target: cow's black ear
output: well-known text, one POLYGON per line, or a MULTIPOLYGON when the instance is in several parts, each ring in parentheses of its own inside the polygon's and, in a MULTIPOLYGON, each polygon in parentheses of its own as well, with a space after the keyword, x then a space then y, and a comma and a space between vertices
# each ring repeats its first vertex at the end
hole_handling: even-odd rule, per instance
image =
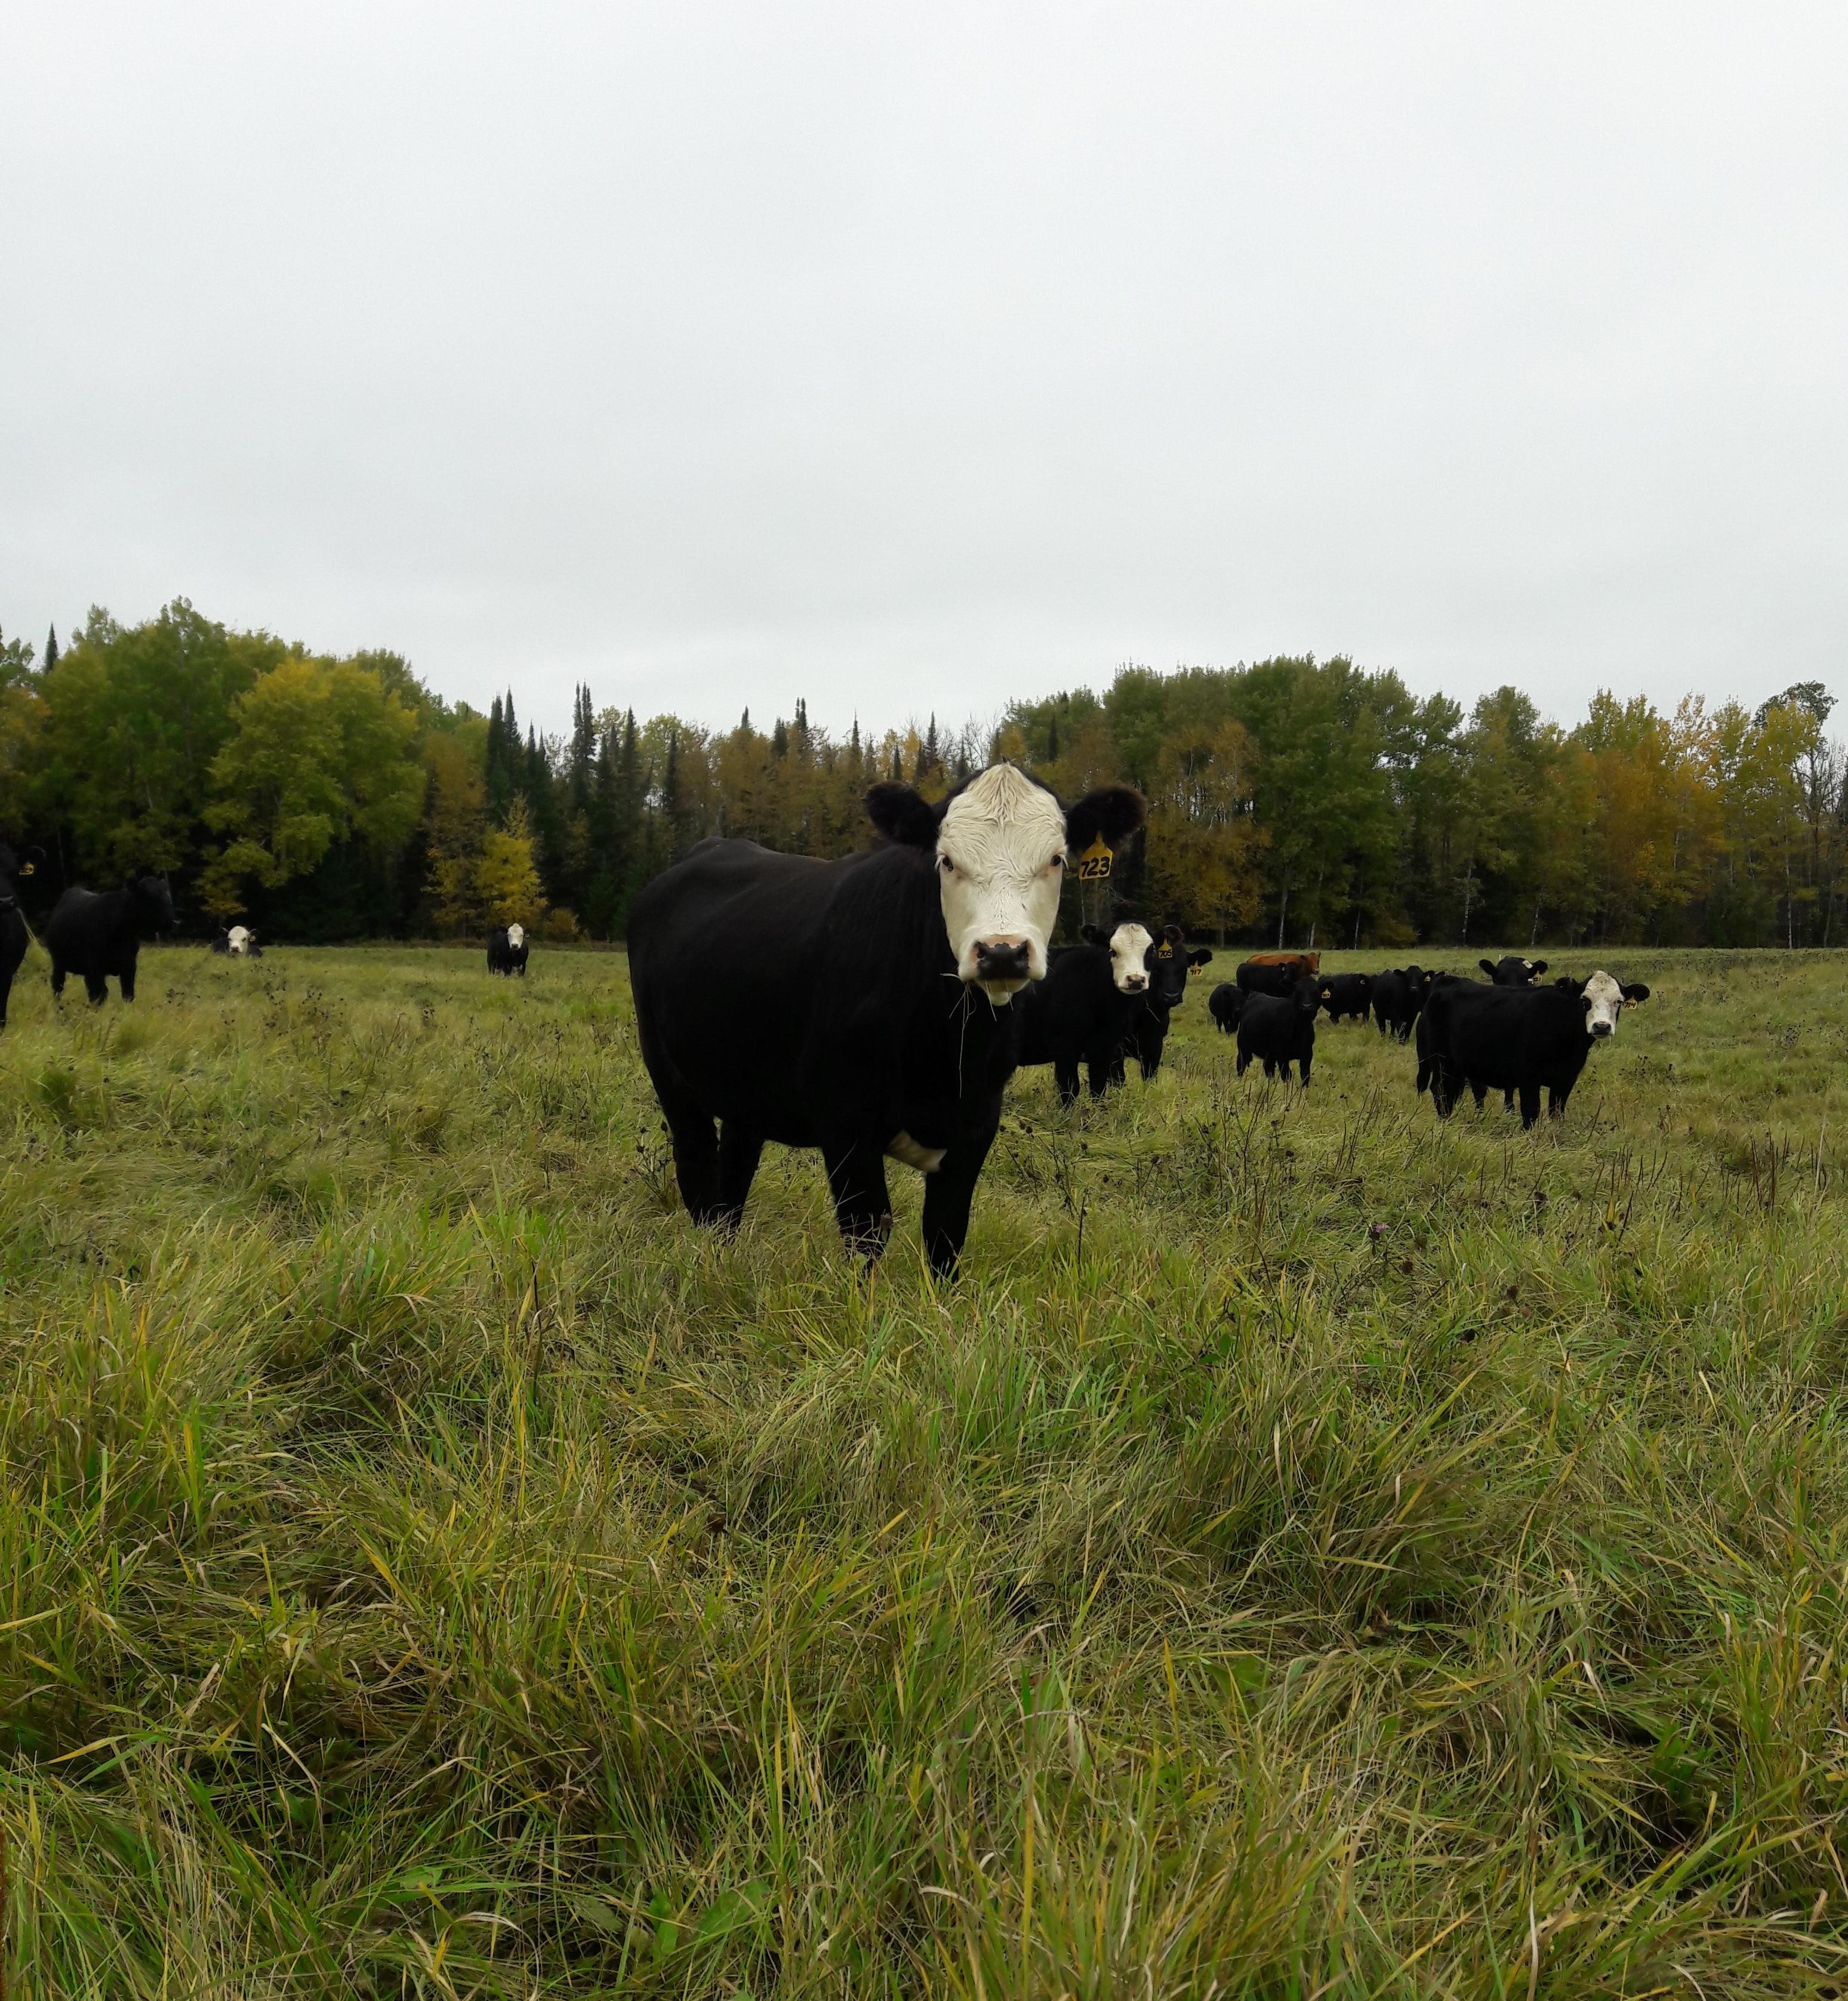
POLYGON ((1547 971, 1548 961, 1531 962, 1530 969, 1530 976, 1537 980, 1547 971))
POLYGON ((1130 788, 1119 785, 1101 788, 1091 792, 1066 811, 1067 841, 1075 854, 1082 854, 1099 837, 1112 848, 1143 825, 1147 811, 1141 795, 1130 788))
POLYGON ((1495 964, 1484 956, 1478 961, 1479 966, 1482 970, 1493 978, 1495 970, 1495 964))
POLYGON ((930 849, 936 845, 941 813, 910 785, 888 781, 873 786, 865 796, 865 808, 875 827, 894 842, 930 849))
POLYGON ((1651 997, 1651 990, 1645 983, 1625 983, 1620 987, 1625 1002, 1628 1004, 1634 1004, 1646 1001, 1651 997))
POLYGON ((1202 966, 1211 962, 1214 955, 1210 948, 1200 948, 1190 951, 1188 955, 1189 964, 1195 966, 1202 966))
POLYGON ((1086 923, 1081 927, 1080 936, 1087 943, 1095 945, 1101 945, 1106 942, 1105 934, 1095 924, 1086 923))
POLYGON ((1164 927, 1163 935, 1170 943, 1178 944, 1184 941, 1185 934, 1183 927, 1178 924, 1169 923, 1164 927))

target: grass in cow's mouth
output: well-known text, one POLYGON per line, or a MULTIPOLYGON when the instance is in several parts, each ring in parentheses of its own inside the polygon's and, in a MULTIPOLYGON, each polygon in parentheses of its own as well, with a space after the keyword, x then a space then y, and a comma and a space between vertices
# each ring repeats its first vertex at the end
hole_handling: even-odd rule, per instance
POLYGON ((537 952, 524 985, 489 980, 477 953, 272 951, 259 965, 151 949, 134 1008, 53 1007, 35 955, 0 1042, 0 1335, 7 1359, 0 1540, 0 1703, 10 1991, 35 1996, 701 1994, 1761 1995, 1823 1992, 1848 1976, 1848 1458, 1847 1007, 1838 957, 1548 952, 1561 971, 1606 965, 1655 991, 1592 1056, 1562 1129, 1463 1106, 1444 1128, 1411 1094, 1413 1053, 1360 1026, 1320 1025, 1310 1092, 1237 1082, 1196 981, 1157 1081, 1060 1112, 1046 1071, 1015 1088, 955 1289, 938 1294, 919 1267, 917 1178, 898 1170, 900 1231, 870 1280, 842 1262, 815 1159, 771 1153, 739 1242, 715 1246, 680 1216, 616 956, 537 952))

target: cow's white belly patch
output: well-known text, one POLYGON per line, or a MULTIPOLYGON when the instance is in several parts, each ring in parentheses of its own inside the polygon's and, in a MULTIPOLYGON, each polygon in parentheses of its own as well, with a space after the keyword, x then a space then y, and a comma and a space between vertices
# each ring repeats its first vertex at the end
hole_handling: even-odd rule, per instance
POLYGON ((902 1129, 887 1143, 885 1150, 886 1155, 927 1174, 938 1171, 948 1150, 927 1147, 914 1140, 907 1132, 902 1129))

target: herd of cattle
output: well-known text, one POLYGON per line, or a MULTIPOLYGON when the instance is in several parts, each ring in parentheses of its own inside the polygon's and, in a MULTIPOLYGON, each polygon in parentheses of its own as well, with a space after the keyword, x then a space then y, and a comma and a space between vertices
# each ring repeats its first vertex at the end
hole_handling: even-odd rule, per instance
MULTIPOLYGON (((706 840, 642 889, 629 916, 629 961, 641 1051, 670 1131, 681 1196, 696 1222, 729 1230, 740 1222, 765 1141, 821 1152, 843 1237, 854 1250, 875 1255, 892 1227, 887 1158, 924 1174, 924 1247, 939 1275, 953 1274, 966 1233, 973 1195, 1001 1122, 1004 1087, 1018 1067, 1050 1064, 1061 1100, 1077 1098, 1082 1066, 1094 1097, 1124 1080, 1132 1056, 1146 1080, 1157 1074, 1174 1011, 1212 952, 1188 946, 1180 927, 1124 922, 1063 950, 1049 948, 1068 867, 1115 848, 1144 823, 1143 799, 1126 786, 1103 787, 1067 808, 1039 781, 1004 763, 990 767, 935 803, 899 782, 874 786, 865 804, 883 844, 838 861, 788 855, 735 838, 706 840)), ((1207 1002, 1212 1019, 1237 1041, 1237 1069, 1310 1081, 1317 1018, 1374 1020, 1380 1033, 1416 1042, 1417 1086, 1446 1117, 1466 1088, 1479 1105, 1495 1089, 1533 1126, 1543 1088, 1561 1114, 1595 1042, 1613 1033, 1621 1011, 1650 995, 1603 972, 1541 984, 1546 961, 1481 961, 1489 984, 1418 967, 1322 976, 1316 954, 1269 953, 1248 959, 1207 1002)), ((149 875, 110 893, 67 889, 46 925, 55 994, 75 973, 99 1004, 112 976, 132 1000, 138 944, 174 924, 165 881, 149 875)), ((0 1021, 27 939, 16 882, 42 858, 0 845, 0 1021)), ((489 972, 524 974, 529 944, 517 924, 491 934, 489 972)), ((255 934, 241 925, 221 932, 212 949, 238 958, 261 956, 255 934)))

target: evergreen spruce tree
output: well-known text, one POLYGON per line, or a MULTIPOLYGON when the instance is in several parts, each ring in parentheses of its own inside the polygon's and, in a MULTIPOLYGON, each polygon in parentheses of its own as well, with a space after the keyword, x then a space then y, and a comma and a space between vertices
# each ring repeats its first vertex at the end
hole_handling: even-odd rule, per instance
POLYGON ((49 628, 41 673, 48 676, 56 666, 60 657, 54 624, 49 628))

